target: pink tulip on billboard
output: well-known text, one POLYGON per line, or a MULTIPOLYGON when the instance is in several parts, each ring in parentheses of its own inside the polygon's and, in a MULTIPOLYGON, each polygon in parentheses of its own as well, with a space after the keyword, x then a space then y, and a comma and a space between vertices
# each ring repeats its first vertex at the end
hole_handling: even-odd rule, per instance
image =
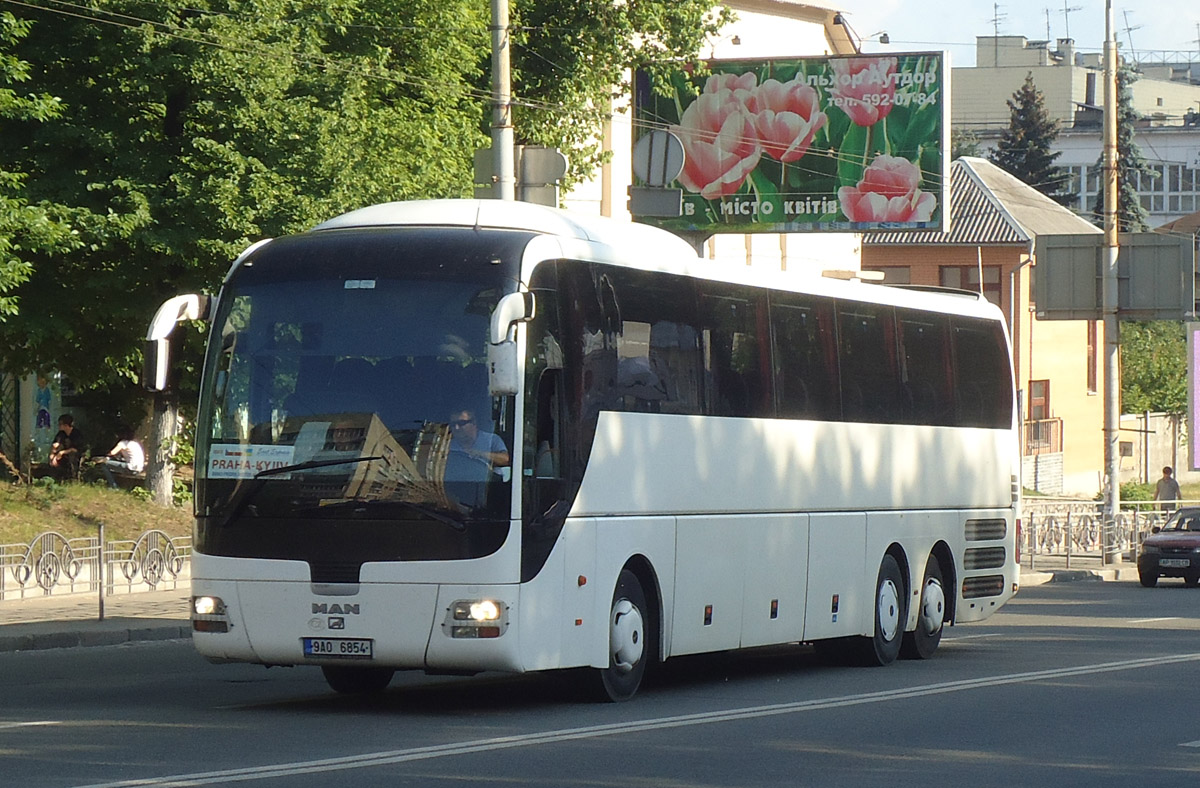
POLYGON ((687 190, 698 193, 705 199, 715 199, 735 193, 758 164, 762 152, 753 123, 753 117, 732 90, 723 88, 715 91, 702 93, 683 113, 680 124, 670 129, 682 140, 685 151, 685 164, 679 180, 687 190))
POLYGON ((920 191, 921 174, 917 166, 907 159, 881 154, 864 170, 862 178, 855 187, 842 187, 837 191, 842 211, 849 221, 874 223, 885 222, 929 222, 937 203, 935 195, 920 191))
POLYGON ((816 134, 827 123, 827 116, 819 110, 817 91, 810 86, 797 79, 784 83, 769 78, 751 94, 747 101, 747 107, 754 116, 755 127, 765 153, 780 162, 795 162, 806 154, 816 134))
POLYGON ((890 113, 895 100, 897 57, 880 57, 876 58, 856 57, 830 60, 834 75, 834 84, 830 91, 831 104, 843 110, 857 126, 872 126, 886 117, 890 113))
POLYGON ((757 76, 755 72, 749 71, 739 75, 724 73, 710 75, 706 81, 703 93, 718 93, 723 90, 732 91, 736 97, 744 102, 750 93, 754 91, 757 85, 757 76))

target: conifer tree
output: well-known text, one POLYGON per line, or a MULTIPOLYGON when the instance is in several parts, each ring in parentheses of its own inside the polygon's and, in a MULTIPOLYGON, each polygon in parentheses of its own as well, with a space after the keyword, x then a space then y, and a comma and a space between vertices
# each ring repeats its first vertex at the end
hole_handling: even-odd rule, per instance
MULTIPOLYGON (((1119 230, 1123 232, 1141 232, 1149 229, 1149 213, 1142 205, 1139 193, 1139 180, 1144 177, 1154 177, 1157 173, 1146 161, 1135 139, 1137 122, 1140 117, 1133 106, 1132 86, 1139 76, 1129 65, 1121 65, 1117 72, 1117 220, 1119 230)), ((1103 152, 1094 167, 1100 175, 1101 190, 1096 195, 1092 218, 1097 225, 1103 225, 1103 152)))
POLYGON ((1066 206, 1074 197, 1067 189, 1068 173, 1053 163, 1062 153, 1050 150, 1059 133, 1059 123, 1050 116, 1046 107, 1044 96, 1036 86, 1030 72, 1022 85, 1007 102, 1010 112, 1010 122, 995 148, 988 157, 990 161, 1033 188, 1066 206))

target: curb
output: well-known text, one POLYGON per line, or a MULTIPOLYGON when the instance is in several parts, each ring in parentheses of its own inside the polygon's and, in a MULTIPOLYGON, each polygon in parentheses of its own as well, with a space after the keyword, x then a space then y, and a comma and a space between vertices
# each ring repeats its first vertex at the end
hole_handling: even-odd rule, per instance
POLYGON ((191 626, 189 622, 184 624, 123 629, 57 631, 8 635, 0 634, 0 653, 7 652, 118 645, 133 642, 156 641, 191 638, 191 626))
POLYGON ((1134 581, 1138 580, 1137 567, 1127 566, 1114 568, 1104 569, 1058 569, 1050 571, 1040 572, 1035 571, 1029 572, 1024 571, 1019 575, 1019 586, 1034 586, 1047 583, 1077 582, 1082 581, 1101 582, 1134 581))

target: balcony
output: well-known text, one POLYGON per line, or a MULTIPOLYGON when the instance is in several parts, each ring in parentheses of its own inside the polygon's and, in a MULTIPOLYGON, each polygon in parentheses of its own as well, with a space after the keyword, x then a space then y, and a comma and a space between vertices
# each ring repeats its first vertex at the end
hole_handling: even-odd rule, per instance
POLYGON ((1051 418, 1040 420, 1030 420, 1025 422, 1023 426, 1022 445, 1022 456, 1031 456, 1043 454, 1062 452, 1062 418, 1051 418))

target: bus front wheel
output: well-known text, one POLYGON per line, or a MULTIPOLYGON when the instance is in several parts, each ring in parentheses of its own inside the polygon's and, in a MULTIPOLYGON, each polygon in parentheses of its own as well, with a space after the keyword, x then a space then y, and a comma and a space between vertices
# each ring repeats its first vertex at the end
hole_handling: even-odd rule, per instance
POLYGON ((895 558, 890 554, 884 556, 877 578, 874 609, 874 630, 872 636, 862 638, 859 643, 859 655, 861 663, 868 666, 881 666, 891 664, 898 657, 903 637, 903 630, 907 617, 907 595, 901 571, 895 558))
POLYGON ((652 656, 648 631, 649 618, 645 593, 636 574, 628 569, 622 569, 614 591, 609 620, 609 667, 594 671, 592 696, 598 701, 619 702, 632 698, 639 688, 645 673, 647 662, 652 656))
POLYGON ((381 692, 387 687, 394 675, 394 669, 375 667, 352 667, 322 666, 322 671, 327 684, 336 692, 343 694, 373 694, 381 692))
POLYGON ((901 655, 907 659, 930 659, 937 649, 942 635, 946 608, 942 574, 940 564, 936 556, 931 555, 928 560, 923 578, 919 603, 920 607, 916 629, 912 632, 906 632, 903 637, 901 655))

